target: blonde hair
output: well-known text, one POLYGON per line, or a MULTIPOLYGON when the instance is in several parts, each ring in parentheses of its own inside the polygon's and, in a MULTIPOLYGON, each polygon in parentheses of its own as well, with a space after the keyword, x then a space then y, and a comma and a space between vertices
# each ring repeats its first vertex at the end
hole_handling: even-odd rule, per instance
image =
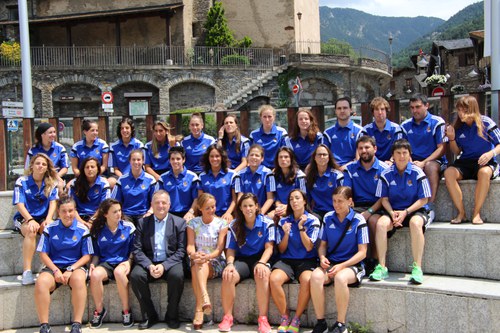
POLYGON ((29 168, 24 172, 28 175, 33 175, 33 168, 35 161, 39 158, 44 158, 47 164, 47 169, 44 175, 45 188, 44 193, 47 198, 49 197, 52 190, 57 184, 57 172, 51 159, 45 154, 41 153, 37 153, 30 161, 29 168))
POLYGON ((201 216, 202 215, 201 212, 202 207, 206 204, 207 201, 212 199, 215 201, 216 201, 215 197, 212 194, 208 193, 203 193, 198 197, 195 215, 197 216, 201 216))
MULTIPOLYGON (((475 123, 477 128, 478 136, 485 140, 488 140, 485 136, 484 130, 484 126, 482 121, 478 103, 475 97, 471 96, 464 96, 459 98, 455 106, 456 109, 462 109, 464 113, 466 118, 471 118, 475 123)), ((455 130, 459 128, 464 124, 460 117, 457 117, 454 126, 455 130)))
MULTIPOLYGON (((156 121, 153 125, 152 130, 154 131, 156 126, 160 126, 164 128, 166 132, 165 143, 169 143, 169 139, 168 137, 170 133, 170 127, 166 122, 162 121, 156 121)), ((151 147, 154 156, 157 158, 159 153, 159 144, 155 136, 153 135, 151 147)))
POLYGON ((271 105, 265 104, 266 105, 261 105, 258 110, 259 114, 259 117, 261 117, 263 112, 267 110, 271 110, 273 114, 273 116, 276 116, 276 111, 271 105))
POLYGON ((376 107, 384 106, 386 110, 387 113, 390 112, 390 105, 387 100, 382 97, 376 97, 371 101, 370 106, 372 113, 376 107))

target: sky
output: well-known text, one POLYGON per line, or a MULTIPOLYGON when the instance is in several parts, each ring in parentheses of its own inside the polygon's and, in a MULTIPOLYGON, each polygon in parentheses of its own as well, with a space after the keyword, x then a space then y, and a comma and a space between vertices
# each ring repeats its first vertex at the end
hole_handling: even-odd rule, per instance
POLYGON ((351 8, 365 12, 369 14, 380 16, 412 17, 421 16, 428 16, 437 17, 447 21, 452 16, 462 9, 473 3, 480 2, 476 0, 412 0, 327 0, 319 0, 320 6, 347 8, 351 8))

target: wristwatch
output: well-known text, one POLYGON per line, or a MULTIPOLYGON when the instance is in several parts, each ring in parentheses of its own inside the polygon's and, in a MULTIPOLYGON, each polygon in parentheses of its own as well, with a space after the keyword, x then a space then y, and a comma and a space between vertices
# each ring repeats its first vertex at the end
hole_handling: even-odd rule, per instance
POLYGON ((304 232, 306 231, 305 227, 299 228, 299 231, 301 232, 305 231, 304 232))
POLYGON ((66 269, 66 271, 73 272, 74 270, 75 269, 71 266, 68 266, 66 269))

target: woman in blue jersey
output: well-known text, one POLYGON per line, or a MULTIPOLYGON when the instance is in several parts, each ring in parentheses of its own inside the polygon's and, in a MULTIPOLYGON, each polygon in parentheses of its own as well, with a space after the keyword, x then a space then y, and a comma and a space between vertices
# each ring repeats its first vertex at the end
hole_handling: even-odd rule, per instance
POLYGON ((247 157, 250 144, 250 140, 246 137, 242 135, 238 126, 238 121, 236 115, 227 115, 224 120, 224 124, 219 131, 218 135, 219 135, 217 143, 219 147, 226 151, 230 162, 229 168, 234 170, 234 172, 238 172, 247 166, 247 157))
POLYGON ((69 161, 66 149, 62 144, 56 142, 57 134, 55 127, 51 124, 43 121, 37 128, 35 132, 35 144, 28 151, 25 163, 25 169, 28 169, 32 158, 38 153, 42 153, 48 156, 52 161, 57 173, 57 178, 59 191, 62 191, 64 187, 64 182, 62 178, 67 173, 69 165, 69 161))
POLYGON ((222 275, 221 297, 224 314, 223 320, 219 325, 219 332, 229 332, 233 324, 233 318, 232 314, 236 292, 236 284, 250 277, 254 278, 256 286, 256 294, 259 311, 258 323, 259 327, 259 333, 271 333, 271 328, 267 318, 269 303, 269 294, 270 260, 273 252, 275 237, 275 228, 272 220, 259 213, 259 207, 257 197, 252 193, 244 193, 238 202, 236 210, 236 217, 230 225, 226 247, 226 257, 227 265, 222 275))
POLYGON ((130 173, 126 174, 119 178, 112 192, 111 197, 122 203, 122 209, 124 214, 136 225, 140 218, 150 215, 153 211, 149 210, 153 193, 155 188, 156 181, 153 176, 147 173, 143 170, 144 157, 142 148, 131 152, 129 159, 131 168, 130 173))
POLYGON ((53 217, 56 210, 56 200, 58 199, 57 182, 57 174, 50 158, 46 155, 42 153, 38 153, 31 160, 28 171, 28 174, 17 179, 14 189, 13 202, 17 209, 17 211, 14 216, 14 224, 15 228, 19 229, 24 238, 23 241, 23 266, 22 285, 34 284, 34 281, 31 269, 32 261, 36 246, 36 235, 43 232, 44 227, 52 222, 53 217))
POLYGON ((118 139, 110 145, 109 165, 113 172, 116 178, 110 177, 110 184, 112 188, 116 182, 116 179, 129 172, 130 170, 129 156, 131 152, 136 149, 142 149, 144 146, 142 142, 135 138, 135 126, 132 119, 126 118, 119 122, 116 131, 118 139))
POLYGON ((225 219, 229 224, 233 219, 233 213, 236 203, 236 195, 234 190, 233 177, 235 173, 233 170, 229 170, 228 167, 229 162, 225 151, 220 147, 214 144, 209 146, 206 152, 202 157, 201 162, 203 166, 204 170, 199 176, 200 181, 198 187, 199 195, 203 193, 211 193, 216 199, 217 204, 216 209, 216 215, 225 219))
POLYGON ((101 204, 91 228, 90 233, 93 239, 94 251, 94 255, 91 262, 89 271, 90 279, 90 287, 95 306, 93 317, 90 324, 92 328, 97 328, 101 326, 104 318, 107 313, 103 303, 104 299, 103 292, 104 294, 103 282, 112 279, 116 281, 119 296, 122 306, 122 323, 124 327, 132 327, 134 324, 129 302, 128 285, 129 284, 128 275, 130 273, 133 260, 131 253, 132 251, 135 229, 133 223, 124 220, 120 202, 113 199, 106 199, 101 204))
POLYGON ((321 133, 316 119, 310 110, 306 108, 300 108, 296 114, 295 119, 295 123, 286 141, 286 145, 293 149, 299 166, 303 171, 310 162, 312 154, 315 149, 323 140, 323 134, 321 133))
POLYGON ((91 156, 97 158, 101 164, 100 174, 104 174, 106 172, 108 164, 109 147, 106 142, 98 137, 98 124, 96 121, 84 120, 82 124, 82 131, 84 135, 83 139, 75 143, 72 148, 70 153, 72 169, 75 177, 79 176, 79 169, 84 159, 91 156))
POLYGON ((271 170, 262 165, 264 158, 264 149, 259 144, 254 144, 249 148, 248 162, 248 166, 237 173, 234 179, 235 186, 235 190, 238 200, 243 193, 254 193, 258 198, 260 209, 262 214, 266 214, 270 209, 274 202, 274 193, 276 189, 274 177, 271 170))
POLYGON ((269 168, 274 168, 274 161, 278 148, 285 145, 285 139, 288 135, 285 129, 276 125, 275 123, 276 113, 275 109, 270 105, 262 105, 259 109, 259 115, 261 122, 260 128, 255 130, 250 133, 250 139, 253 144, 257 144, 263 147, 265 152, 263 165, 269 168))
POLYGON ((310 280, 312 272, 317 266, 317 253, 315 249, 315 245, 319 235, 320 222, 316 216, 309 212, 306 194, 299 189, 291 190, 289 195, 286 216, 279 221, 277 229, 276 241, 277 241, 279 253, 279 259, 273 266, 273 270, 270 277, 270 282, 271 294, 275 304, 281 316, 280 323, 277 333, 298 333, 300 328, 300 317, 307 308, 310 297, 310 280), (283 285, 288 282, 295 280, 299 281, 300 285, 297 301, 296 311, 292 319, 291 318, 283 285))
POLYGON ((40 274, 36 282, 34 295, 36 308, 40 325, 40 333, 51 333, 49 322, 49 312, 52 292, 61 285, 68 285, 71 289, 71 299, 73 320, 70 333, 81 333, 83 315, 86 310, 87 290, 86 282, 87 272, 85 266, 90 260, 93 253, 92 241, 88 229, 76 220, 76 207, 74 201, 69 197, 65 195, 57 201, 57 211, 59 218, 44 229, 37 248, 41 260, 45 267, 40 274))
POLYGON ((145 145, 145 171, 150 174, 158 181, 163 173, 167 172, 170 168, 169 157, 169 150, 176 145, 176 141, 175 137, 171 135, 171 127, 166 122, 160 121, 156 121, 153 126, 153 139, 145 145))
POLYGON ((477 100, 472 96, 464 96, 457 101, 456 106, 458 116, 453 126, 447 126, 446 135, 449 140, 449 145, 453 153, 460 156, 453 164, 446 169, 444 174, 448 191, 453 202, 458 211, 458 215, 450 222, 454 224, 463 222, 466 218, 462 191, 457 181, 464 179, 477 179, 475 194, 475 201, 472 218, 472 224, 483 224, 480 212, 490 188, 490 180, 498 175, 498 168, 496 157, 500 152, 500 131, 494 121, 488 117, 480 114, 477 100))
POLYGON ((337 333, 347 333, 346 317, 349 300, 349 286, 358 286, 365 274, 364 264, 362 260, 366 257, 367 247, 369 240, 367 224, 362 215, 357 213, 353 210, 352 189, 344 185, 336 188, 333 194, 333 204, 334 210, 325 215, 323 225, 320 232, 321 241, 318 250, 320 267, 316 268, 312 274, 311 281, 311 296, 317 320, 313 333, 323 333, 329 329, 325 320, 325 297, 324 286, 334 282, 337 319, 330 332, 337 333))
POLYGON ((287 204, 288 196, 291 190, 295 189, 299 189, 306 192, 305 175, 304 173, 297 164, 294 152, 289 147, 280 147, 278 150, 275 161, 275 167, 273 171, 276 185, 275 200, 275 210, 269 213, 269 217, 274 217, 275 214, 281 217, 285 214, 287 204))
POLYGON ((195 312, 193 323, 194 330, 201 329, 203 325, 203 314, 211 314, 212 310, 212 306, 207 289, 207 280, 221 276, 225 266, 225 262, 223 254, 224 247, 228 226, 224 220, 215 216, 215 212, 216 202, 214 196, 208 193, 203 193, 198 199, 197 214, 198 216, 187 222, 187 245, 186 250, 191 263, 192 284, 194 293, 196 299, 195 312))
POLYGON ((189 125, 190 135, 186 136, 181 142, 181 146, 185 149, 186 160, 185 164, 187 169, 198 174, 202 171, 202 166, 200 162, 202 156, 206 151, 206 149, 216 141, 213 137, 203 133, 204 123, 201 113, 195 113, 191 115, 189 125))
POLYGON ((68 185, 69 188, 68 193, 75 201, 77 208, 77 219, 88 227, 90 228, 93 216, 94 216, 101 202, 110 197, 111 193, 110 187, 108 181, 103 177, 99 175, 100 169, 100 164, 98 159, 94 157, 89 157, 84 159, 80 168, 80 172, 79 176, 70 181, 68 185))
POLYGON ((311 161, 306 170, 306 181, 307 193, 312 210, 322 218, 325 214, 333 209, 332 201, 331 198, 336 187, 342 185, 343 177, 343 173, 339 171, 339 167, 336 162, 330 149, 325 144, 320 144, 314 151, 311 158, 311 161))

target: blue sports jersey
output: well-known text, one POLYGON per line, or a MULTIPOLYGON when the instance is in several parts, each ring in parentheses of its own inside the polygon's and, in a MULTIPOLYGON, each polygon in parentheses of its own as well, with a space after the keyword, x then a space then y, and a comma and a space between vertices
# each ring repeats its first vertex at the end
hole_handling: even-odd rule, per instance
POLYGON ((388 120, 387 119, 383 130, 381 132, 377 127, 375 122, 369 124, 364 127, 365 132, 371 137, 375 138, 377 149, 376 153, 376 157, 382 161, 388 161, 391 159, 392 155, 391 151, 393 143, 397 140, 403 138, 403 132, 399 124, 397 124, 388 120))
POLYGON ((234 219, 229 227, 229 231, 227 235, 226 248, 229 249, 235 250, 235 258, 260 255, 264 252, 266 243, 275 242, 275 228, 273 220, 261 214, 256 216, 255 223, 253 229, 248 229, 245 225, 244 227, 246 232, 245 237, 245 243, 240 247, 237 241, 236 235, 232 227, 235 222, 234 219))
POLYGON ((276 192, 276 186, 274 177, 271 170, 264 166, 260 165, 256 172, 252 173, 251 169, 247 167, 241 170, 236 174, 234 178, 235 190, 236 193, 252 193, 257 196, 260 207, 263 206, 267 199, 267 192, 276 192))
POLYGON ((459 158, 460 159, 478 159, 483 154, 493 149, 496 145, 500 144, 500 130, 492 119, 486 116, 482 115, 481 118, 484 128, 483 133, 484 139, 479 136, 477 130, 477 126, 474 121, 470 127, 464 123, 461 127, 456 130, 455 135, 456 144, 463 151, 459 158))
POLYGON ((225 213, 231 204, 232 200, 232 190, 234 189, 234 185, 233 178, 235 174, 231 169, 226 172, 222 170, 218 173, 216 177, 213 174, 211 169, 207 172, 202 172, 199 176, 199 182, 198 189, 206 193, 210 193, 215 197, 216 201, 216 215, 221 216, 225 213))
POLYGON ((375 195, 377 186, 381 173, 389 167, 389 166, 375 157, 375 161, 369 170, 365 170, 360 161, 358 161, 348 164, 344 172, 344 176, 343 185, 351 187, 353 191, 353 198, 355 206, 360 203, 365 204, 374 204, 379 198, 375 195))
POLYGON ((203 167, 200 163, 201 158, 206 151, 209 146, 216 142, 213 137, 206 134, 202 132, 199 138, 196 138, 191 135, 186 136, 181 142, 181 146, 184 147, 185 151, 186 158, 185 165, 187 169, 196 173, 200 173, 203 169, 203 167))
POLYGON ((144 215, 150 206, 153 193, 154 193, 156 181, 154 177, 149 174, 142 171, 139 177, 136 179, 132 173, 126 174, 118 178, 117 182, 112 192, 111 197, 121 202, 122 204, 122 210, 125 215, 133 216, 144 215))
POLYGON ((274 124, 271 129, 270 133, 265 133, 262 126, 258 129, 255 130, 250 133, 250 139, 253 144, 258 144, 263 147, 264 151, 264 158, 263 165, 269 168, 274 168, 276 155, 277 152, 280 147, 285 145, 285 138, 289 135, 285 129, 274 124))
MULTIPOLYGON (((420 161, 424 160, 429 156, 437 149, 438 145, 449 141, 445 135, 445 122, 441 117, 433 115, 429 112, 428 112, 426 117, 418 125, 413 118, 408 119, 401 124, 404 136, 409 142, 412 148, 412 159, 415 161, 420 161)), ((440 160, 446 163, 446 158, 444 155, 440 160)))
MULTIPOLYGON (((47 217, 50 201, 57 200, 58 196, 57 185, 52 188, 48 197, 45 194, 45 181, 42 181, 42 185, 39 189, 31 174, 28 176, 22 176, 18 178, 15 184, 13 196, 13 205, 16 205, 22 202, 32 217, 38 221, 47 217)), ((22 219, 22 215, 17 211, 14 216, 14 220, 22 219)))
POLYGON ((239 154, 236 150, 236 140, 235 136, 231 141, 227 142, 225 149, 229 159, 230 163, 230 169, 234 169, 240 165, 242 161, 242 159, 247 157, 250 146, 250 141, 246 136, 241 135, 240 143, 239 147, 240 149, 239 154))
POLYGON ((92 186, 88 189, 87 196, 88 201, 84 202, 79 199, 76 195, 75 190, 75 179, 70 181, 69 186, 68 195, 72 197, 75 201, 78 213, 81 215, 85 215, 92 216, 97 210, 101 202, 108 198, 110 198, 111 194, 110 186, 106 178, 101 176, 97 176, 96 180, 92 186))
POLYGON ((343 184, 343 180, 344 176, 342 172, 341 172, 332 168, 326 171, 322 176, 318 176, 312 187, 313 188, 308 188, 307 193, 309 201, 312 206, 314 211, 321 212, 327 212, 333 210, 333 200, 332 196, 335 189, 343 184))
POLYGON ((107 224, 101 229, 98 235, 93 239, 94 255, 99 257, 99 263, 106 262, 110 264, 115 265, 128 260, 131 252, 132 252, 135 233, 136 228, 132 222, 120 220, 118 224, 118 228, 114 234, 108 228, 107 224))
POLYGON ((149 165, 153 170, 170 170, 169 152, 170 148, 168 141, 167 141, 162 146, 158 145, 158 151, 157 156, 153 155, 152 145, 152 141, 148 142, 145 146, 145 165, 149 165))
POLYGON ((299 170, 298 169, 295 179, 291 184, 286 184, 282 179, 278 179, 275 174, 275 178, 276 186, 275 200, 281 202, 282 204, 286 204, 288 200, 288 196, 293 189, 299 189, 307 193, 305 179, 305 175, 303 171, 299 170))
POLYGON ((320 232, 320 240, 327 242, 327 247, 326 256, 329 261, 337 263, 346 261, 353 257, 358 251, 358 244, 369 244, 369 235, 366 222, 363 216, 357 213, 351 208, 347 216, 343 221, 339 221, 335 211, 331 211, 324 216, 324 223, 320 232), (351 224, 342 241, 334 252, 333 251, 340 238, 343 233, 348 221, 352 221, 351 224))
MULTIPOLYGON (((376 196, 380 198, 383 197, 387 197, 391 205, 394 210, 403 210, 409 207, 419 199, 431 197, 431 189, 427 178, 425 174, 420 168, 409 162, 402 175, 399 174, 395 164, 391 166, 382 173, 377 185, 376 196)), ((427 204, 423 207, 427 208, 427 204)))
POLYGON ((31 148, 28 151, 25 163, 25 169, 29 169, 29 165, 32 158, 38 153, 42 153, 48 156, 52 161, 57 171, 63 168, 69 168, 69 161, 66 149, 63 145, 55 141, 51 143, 51 147, 46 151, 40 143, 31 148))
POLYGON ((46 253, 55 265, 62 268, 75 264, 79 259, 85 255, 92 255, 94 252, 92 242, 88 228, 83 224, 79 222, 75 218, 69 227, 64 226, 61 220, 57 220, 45 227, 37 247, 37 252, 41 252, 46 253))
POLYGON ((74 144, 71 150, 70 157, 78 159, 78 167, 79 169, 84 159, 90 157, 96 157, 102 165, 102 154, 109 153, 109 147, 107 143, 103 140, 99 138, 96 138, 93 143, 91 147, 87 147, 85 139, 79 141, 74 144))
POLYGON ((302 170, 308 165, 311 159, 312 154, 319 144, 320 144, 324 141, 322 132, 318 132, 313 142, 310 142, 308 138, 303 138, 299 134, 297 138, 293 139, 288 136, 285 140, 285 145, 291 148, 294 152, 295 157, 298 164, 302 170))
POLYGON ((122 174, 129 173, 130 171, 130 166, 129 157, 131 152, 136 149, 141 149, 145 147, 142 142, 135 138, 131 138, 129 143, 126 147, 122 140, 119 139, 110 145, 110 151, 108 165, 111 167, 116 168, 116 167, 120 170, 122 174))
POLYGON ((348 124, 344 127, 340 126, 338 122, 333 126, 325 130, 323 139, 323 143, 327 145, 333 154, 336 162, 341 166, 355 159, 356 155, 356 142, 359 137, 366 134, 363 128, 350 120, 348 124))
MULTIPOLYGON (((285 234, 282 227, 285 223, 291 223, 291 230, 289 235, 288 244, 286 251, 279 254, 279 259, 306 259, 317 258, 317 250, 315 246, 311 251, 307 251, 302 242, 298 225, 298 221, 292 215, 284 217, 280 220, 277 228, 276 243, 280 244, 285 234)), ((307 212, 304 213, 307 215, 307 220, 304 225, 307 235, 314 244, 318 239, 320 227, 320 222, 316 216, 307 212)))
POLYGON ((169 193, 171 203, 170 212, 179 213, 188 211, 191 207, 193 202, 198 196, 198 185, 199 179, 197 175, 193 172, 184 167, 183 171, 176 177, 171 170, 161 175, 156 186, 156 191, 162 189, 169 193))

